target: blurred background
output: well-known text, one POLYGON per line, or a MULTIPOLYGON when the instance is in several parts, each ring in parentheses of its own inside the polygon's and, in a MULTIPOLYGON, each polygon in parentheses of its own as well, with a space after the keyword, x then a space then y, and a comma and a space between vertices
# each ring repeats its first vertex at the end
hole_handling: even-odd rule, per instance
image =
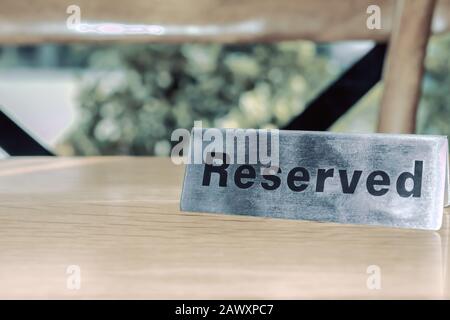
MULTIPOLYGON (((170 135, 175 128, 191 128, 195 120, 202 120, 205 127, 280 128, 305 109, 305 105, 375 45, 369 41, 337 42, 330 45, 306 41, 294 41, 265 44, 83 44, 45 44, 20 46, 8 45, 0 46, 0 108, 41 143, 59 155, 169 155, 171 147, 170 135)), ((432 36, 428 49, 422 95, 418 116, 418 133, 450 135, 450 34, 432 36)), ((375 132, 382 84, 378 84, 362 99, 336 122, 329 130, 338 132, 375 132)), ((7 154, 0 151, 0 158, 7 154)))

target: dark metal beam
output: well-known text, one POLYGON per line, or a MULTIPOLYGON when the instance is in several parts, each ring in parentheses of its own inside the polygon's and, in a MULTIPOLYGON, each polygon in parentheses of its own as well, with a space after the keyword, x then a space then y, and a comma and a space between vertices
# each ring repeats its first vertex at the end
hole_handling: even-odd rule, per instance
POLYGON ((0 109, 0 147, 11 156, 52 156, 55 155, 40 144, 30 135, 18 125, 0 109))
POLYGON ((381 80, 383 67, 387 46, 386 44, 377 44, 365 55, 344 73, 317 97, 309 103, 305 110, 282 129, 289 130, 303 130, 322 131, 326 130, 340 117, 346 112, 376 84, 381 80))

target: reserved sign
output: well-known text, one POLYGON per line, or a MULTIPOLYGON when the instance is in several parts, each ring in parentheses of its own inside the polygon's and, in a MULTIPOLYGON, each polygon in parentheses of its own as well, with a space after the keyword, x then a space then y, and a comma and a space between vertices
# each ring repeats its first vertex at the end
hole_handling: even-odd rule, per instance
POLYGON ((377 225, 396 227, 437 230, 441 227, 444 204, 448 203, 448 144, 446 136, 434 136, 369 134, 339 134, 324 132, 312 132, 244 129, 204 129, 194 128, 191 136, 188 159, 181 200, 181 210, 186 211, 222 213, 345 223, 377 225))

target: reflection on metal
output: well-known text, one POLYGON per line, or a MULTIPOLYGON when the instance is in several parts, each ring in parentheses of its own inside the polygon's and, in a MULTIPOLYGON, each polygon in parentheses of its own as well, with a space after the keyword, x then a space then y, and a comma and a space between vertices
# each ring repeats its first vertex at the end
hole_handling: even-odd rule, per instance
MULTIPOLYGON (((199 149, 194 137, 202 136, 193 134, 191 140, 191 155, 200 149, 202 153, 216 151, 210 155, 219 161, 187 165, 180 208, 185 211, 210 212, 357 224, 379 225, 392 227, 437 230, 441 227, 443 210, 448 158, 448 144, 446 136, 434 136, 369 134, 342 134, 299 131, 279 131, 279 169, 269 173, 261 171, 266 165, 259 163, 254 164, 236 163, 232 157, 224 157, 222 153, 229 149, 224 142, 223 147, 212 150, 208 141, 203 141, 199 149), (225 164, 220 159, 227 159, 225 164)), ((233 141, 237 148, 243 147, 242 143, 226 139, 227 134, 235 135, 236 129, 221 129, 223 141, 233 141)), ((250 137, 245 144, 246 162, 257 148, 250 148, 250 137)))
POLYGON ((140 36, 144 37, 171 38, 201 38, 228 37, 232 38, 247 37, 254 37, 264 35, 266 31, 266 22, 262 20, 248 20, 240 22, 234 22, 227 24, 215 24, 199 25, 191 24, 187 25, 165 24, 135 24, 123 23, 115 21, 107 22, 83 22, 69 28, 66 24, 46 23, 32 24, 0 23, 0 40, 4 36, 11 34, 23 34, 28 36, 35 35, 50 37, 58 37, 76 38, 79 36, 89 40, 89 38, 96 39, 100 37, 113 38, 128 36, 136 37, 140 36))
POLYGON ((245 34, 249 35, 262 33, 264 30, 264 21, 245 21, 245 22, 222 25, 162 25, 140 24, 108 23, 81 23, 74 28, 73 31, 88 34, 115 35, 141 35, 164 36, 217 36, 222 34, 226 35, 245 34))

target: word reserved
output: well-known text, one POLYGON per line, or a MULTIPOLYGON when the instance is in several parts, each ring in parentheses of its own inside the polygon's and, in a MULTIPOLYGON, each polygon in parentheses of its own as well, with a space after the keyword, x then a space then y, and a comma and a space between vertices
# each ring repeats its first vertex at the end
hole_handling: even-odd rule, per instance
MULTIPOLYGON (((181 201, 181 209, 186 211, 209 212, 344 223, 376 225, 407 228, 438 230, 441 225, 444 204, 448 203, 448 143, 446 137, 435 136, 369 134, 340 134, 321 132, 277 131, 278 146, 274 149, 266 145, 270 158, 277 159, 276 164, 250 161, 261 147, 261 143, 251 143, 254 137, 237 136, 235 140, 228 140, 226 145, 214 148, 205 143, 200 150, 194 137, 202 137, 202 134, 192 134, 190 156, 193 157, 195 152, 207 155, 201 163, 190 162, 187 166, 181 201), (229 150, 244 150, 245 156, 236 162, 235 154, 229 150)), ((238 129, 220 129, 223 138, 240 132, 246 132, 238 129)), ((264 142, 271 141, 266 136, 264 131, 264 142)), ((256 129, 258 142, 260 132, 256 129)))
MULTIPOLYGON (((286 177, 286 183, 289 189, 294 192, 302 192, 310 188, 318 192, 324 192, 326 181, 334 178, 335 174, 335 169, 317 169, 315 187, 311 180, 312 176, 309 170, 303 167, 295 167, 290 169, 286 177)), ((279 174, 283 173, 280 167, 275 174, 266 174, 261 176, 261 179, 256 177, 257 171, 252 165, 242 165, 237 167, 231 180, 234 182, 235 186, 241 189, 247 189, 255 186, 255 182, 259 181, 262 188, 266 190, 273 190, 278 189, 281 185, 282 181, 279 174)), ((401 197, 420 197, 421 193, 423 161, 415 161, 414 168, 414 173, 404 172, 399 175, 396 182, 396 190, 401 197), (405 186, 409 183, 410 187, 405 186)), ((389 191, 389 187, 391 183, 391 178, 387 172, 380 170, 370 172, 366 179, 366 184, 367 192, 374 196, 383 196, 389 191)), ((210 186, 213 172, 218 175, 218 186, 223 187, 228 187, 228 170, 229 164, 224 163, 220 165, 208 164, 204 166, 202 186, 210 186)), ((342 189, 342 193, 349 194, 353 194, 363 174, 363 170, 354 170, 350 178, 346 169, 343 170, 337 170, 339 182, 342 189)))

